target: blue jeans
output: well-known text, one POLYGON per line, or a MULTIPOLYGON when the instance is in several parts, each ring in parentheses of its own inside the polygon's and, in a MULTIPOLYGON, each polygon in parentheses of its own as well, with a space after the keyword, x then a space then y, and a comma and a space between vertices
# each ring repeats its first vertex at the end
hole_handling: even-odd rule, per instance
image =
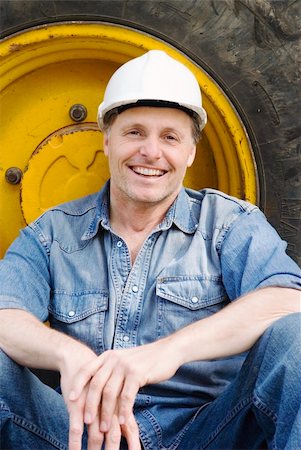
MULTIPOLYGON (((301 448, 301 347, 300 340, 301 314, 292 314, 275 322, 264 334, 253 347, 235 381, 213 402, 197 411, 192 421, 184 428, 180 438, 172 438, 172 429, 170 441, 155 447, 151 435, 143 439, 146 450, 158 450, 159 448, 167 450, 234 449, 257 449, 268 448, 280 450, 297 450, 301 448)), ((62 396, 39 381, 29 370, 18 365, 1 352, 1 450, 51 450, 56 449, 67 450, 68 432, 68 416, 62 396)), ((143 432, 143 416, 137 412, 137 418, 143 432)), ((86 434, 83 439, 83 449, 86 449, 86 434)), ((181 414, 181 404, 174 414, 181 414)), ((166 424, 168 428, 168 414, 166 424)))

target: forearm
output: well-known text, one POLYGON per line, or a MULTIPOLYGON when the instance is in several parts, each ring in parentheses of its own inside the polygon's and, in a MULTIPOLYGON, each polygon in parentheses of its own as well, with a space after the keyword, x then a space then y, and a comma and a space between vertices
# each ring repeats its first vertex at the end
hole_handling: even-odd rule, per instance
POLYGON ((0 311, 0 346, 4 352, 8 354, 15 361, 27 367, 48 369, 53 370, 60 370, 68 356, 73 354, 80 347, 85 348, 87 352, 94 353, 79 342, 64 334, 50 328, 41 322, 31 314, 25 311, 17 309, 5 309, 0 311))
POLYGON ((232 303, 217 313, 200 321, 194 323, 180 330, 167 338, 166 339, 177 354, 181 355, 182 364, 193 361, 220 358, 229 356, 249 350, 270 325, 275 321, 288 314, 296 312, 300 312, 301 292, 293 289, 271 287, 262 289, 249 294, 232 303))

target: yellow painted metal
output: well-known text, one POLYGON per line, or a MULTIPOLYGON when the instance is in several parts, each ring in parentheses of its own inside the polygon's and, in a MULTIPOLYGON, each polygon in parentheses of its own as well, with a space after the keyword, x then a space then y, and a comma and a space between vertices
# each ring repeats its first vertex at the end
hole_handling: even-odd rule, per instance
POLYGON ((22 210, 27 222, 33 221, 38 215, 47 210, 50 206, 95 192, 109 177, 107 162, 102 149, 100 132, 95 124, 86 124, 70 126, 57 131, 38 146, 28 165, 22 188, 22 210))
POLYGON ((3 40, 0 45, 0 55, 1 61, 0 78, 1 149, 0 154, 0 256, 18 233, 19 229, 34 219, 46 209, 56 204, 97 190, 109 175, 106 161, 102 149, 102 137, 96 126, 97 107, 101 101, 106 83, 116 68, 126 61, 151 49, 161 49, 185 64, 195 73, 203 92, 204 103, 209 119, 199 146, 196 161, 185 177, 185 185, 198 189, 205 187, 214 187, 236 196, 256 203, 258 194, 256 168, 251 148, 246 131, 235 110, 224 93, 204 71, 176 49, 160 40, 140 32, 123 27, 108 24, 67 22, 60 24, 43 26, 18 33, 3 40), (83 104, 87 109, 88 113, 85 123, 75 124, 69 116, 69 108, 76 103, 83 104), (5 179, 5 173, 9 167, 19 167, 24 173, 21 185, 10 185, 5 179))

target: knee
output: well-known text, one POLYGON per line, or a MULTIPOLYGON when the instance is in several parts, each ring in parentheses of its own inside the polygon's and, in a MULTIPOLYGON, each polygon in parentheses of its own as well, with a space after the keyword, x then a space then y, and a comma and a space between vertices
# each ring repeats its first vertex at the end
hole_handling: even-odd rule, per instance
POLYGON ((0 349, 0 359, 1 373, 3 373, 10 369, 16 364, 4 351, 0 349))
POLYGON ((0 349, 0 368, 1 366, 0 375, 0 381, 1 391, 6 390, 6 385, 9 384, 11 390, 11 385, 12 381, 16 376, 19 372, 21 374, 23 368, 20 366, 8 356, 5 352, 0 349))
POLYGON ((272 324, 268 331, 270 331, 273 337, 278 339, 281 343, 282 339, 284 344, 290 342, 300 342, 301 332, 301 313, 294 313, 285 316, 279 319, 272 324))
POLYGON ((281 318, 269 327, 258 342, 261 356, 259 376, 257 382, 257 393, 265 398, 263 394, 266 387, 266 393, 275 388, 278 392, 290 392, 291 402, 293 397, 300 399, 301 392, 300 391, 299 375, 301 372, 301 360, 300 356, 301 340, 301 313, 294 313, 281 318))
POLYGON ((272 324, 266 331, 263 336, 263 340, 267 339, 268 344, 268 348, 272 348, 274 354, 278 354, 279 357, 281 354, 289 356, 290 355, 296 355, 300 354, 301 342, 301 313, 294 313, 283 317, 272 324))
POLYGON ((4 352, 0 350, 0 397, 2 404, 6 405, 7 410, 11 411, 18 406, 16 405, 22 404, 23 398, 23 394, 31 391, 31 387, 30 380, 28 376, 29 370, 25 368, 18 364, 13 360, 4 352))

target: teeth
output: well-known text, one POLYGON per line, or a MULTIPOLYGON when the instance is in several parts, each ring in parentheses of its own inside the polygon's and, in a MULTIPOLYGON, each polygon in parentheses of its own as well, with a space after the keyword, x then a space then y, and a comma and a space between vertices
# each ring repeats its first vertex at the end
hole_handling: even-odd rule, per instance
POLYGON ((142 167, 132 167, 133 171, 139 174, 141 174, 147 176, 159 176, 164 174, 164 171, 157 169, 153 169, 142 167))

